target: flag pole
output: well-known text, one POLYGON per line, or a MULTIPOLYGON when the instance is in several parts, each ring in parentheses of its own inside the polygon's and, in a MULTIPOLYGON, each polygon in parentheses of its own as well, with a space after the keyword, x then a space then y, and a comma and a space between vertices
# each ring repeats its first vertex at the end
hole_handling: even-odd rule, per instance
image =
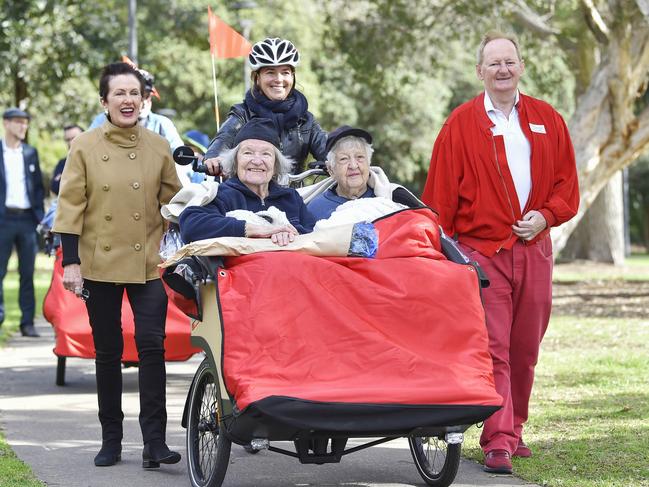
POLYGON ((247 56, 251 48, 248 41, 233 29, 215 15, 213 13, 210 6, 208 4, 208 28, 212 69, 215 117, 217 126, 217 133, 220 129, 220 120, 218 106, 218 101, 216 75, 216 57, 225 58, 229 58, 247 56))
POLYGON ((217 127, 217 133, 220 129, 220 119, 218 107, 218 100, 217 89, 216 76, 215 55, 211 52, 212 70, 213 83, 214 97, 214 104, 215 116, 217 127))

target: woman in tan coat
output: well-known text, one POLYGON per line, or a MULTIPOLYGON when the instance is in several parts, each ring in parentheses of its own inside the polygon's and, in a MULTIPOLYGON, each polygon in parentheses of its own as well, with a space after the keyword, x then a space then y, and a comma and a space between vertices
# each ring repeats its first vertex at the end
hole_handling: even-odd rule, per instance
POLYGON ((167 298, 157 270, 159 244, 164 228, 160 207, 169 202, 180 186, 167 140, 137 124, 145 83, 140 73, 124 62, 105 66, 100 81, 100 99, 109 120, 102 126, 80 135, 73 142, 62 178, 57 215, 53 230, 62 236, 64 276, 63 283, 65 288, 85 299, 96 351, 96 373, 100 421, 102 429, 102 447, 94 460, 96 466, 110 466, 121 460, 122 421, 121 397, 122 389, 121 362, 123 343, 121 329, 121 309, 123 293, 127 293, 134 314, 136 344, 139 357, 140 410, 139 420, 144 442, 143 468, 156 468, 161 463, 177 463, 181 456, 166 446, 166 411, 164 346, 167 298))

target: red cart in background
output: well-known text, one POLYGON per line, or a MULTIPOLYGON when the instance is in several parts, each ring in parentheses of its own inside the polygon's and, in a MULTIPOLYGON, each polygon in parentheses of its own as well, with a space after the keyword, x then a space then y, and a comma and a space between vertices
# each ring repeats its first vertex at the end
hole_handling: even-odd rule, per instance
MULTIPOLYGON (((56 385, 65 386, 65 370, 67 357, 95 358, 95 351, 85 303, 72 293, 64 289, 62 282, 63 274, 61 249, 57 248, 55 256, 55 261, 51 283, 43 302, 43 316, 53 326, 55 334, 55 346, 53 350, 57 358, 56 385)), ((191 346, 190 340, 191 330, 190 320, 170 299, 168 306, 166 326, 165 357, 166 361, 186 361, 194 354, 202 350, 191 346)), ((124 338, 124 349, 122 361, 125 365, 135 365, 139 362, 134 337, 134 324, 133 315, 125 292, 122 307, 122 330, 124 338)))

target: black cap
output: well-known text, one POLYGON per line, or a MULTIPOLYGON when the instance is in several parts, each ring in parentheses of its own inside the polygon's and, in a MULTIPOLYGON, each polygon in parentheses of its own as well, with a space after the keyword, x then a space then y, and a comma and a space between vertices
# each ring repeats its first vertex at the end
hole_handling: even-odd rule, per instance
POLYGON ((145 83, 145 90, 150 91, 154 90, 154 83, 155 79, 153 75, 149 72, 143 69, 138 69, 138 70, 144 79, 145 83))
POLYGON ((17 108, 13 107, 8 109, 3 113, 3 119, 22 118, 31 119, 30 115, 26 112, 17 108))
POLYGON ((366 131, 362 129, 356 128, 346 125, 344 125, 335 129, 328 134, 326 145, 326 153, 329 153, 336 143, 341 139, 345 137, 352 136, 362 138, 367 141, 368 145, 372 143, 372 136, 366 131))
POLYGON ((270 119, 262 118, 253 118, 241 127, 235 138, 234 143, 235 146, 247 139, 254 139, 266 141, 272 144, 279 149, 280 143, 278 132, 278 130, 275 125, 270 119))

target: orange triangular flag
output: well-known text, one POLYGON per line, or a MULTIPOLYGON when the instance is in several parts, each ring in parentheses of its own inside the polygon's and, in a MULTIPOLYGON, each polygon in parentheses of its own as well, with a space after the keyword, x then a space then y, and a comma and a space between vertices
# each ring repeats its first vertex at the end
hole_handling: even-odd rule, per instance
POLYGON ((122 55, 122 62, 126 63, 133 67, 133 68, 138 69, 138 67, 136 63, 131 60, 128 56, 124 55, 122 55))
POLYGON ((251 44, 242 36, 212 12, 208 5, 208 24, 210 48, 211 55, 220 58, 234 58, 247 56, 252 48, 251 44))

